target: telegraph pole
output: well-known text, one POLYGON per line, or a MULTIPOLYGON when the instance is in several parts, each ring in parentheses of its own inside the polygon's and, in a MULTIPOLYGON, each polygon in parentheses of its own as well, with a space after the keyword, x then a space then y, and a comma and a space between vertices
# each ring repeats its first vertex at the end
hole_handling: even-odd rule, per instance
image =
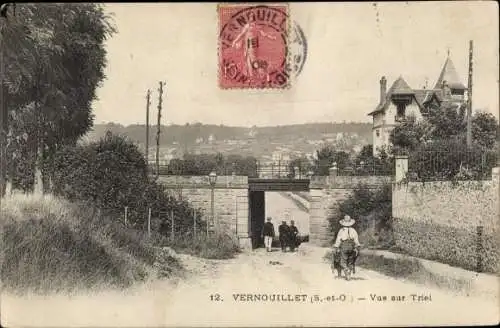
POLYGON ((146 101, 147 99, 146 108, 146 147, 145 152, 146 162, 149 172, 149 119, 150 99, 150 95, 151 93, 149 89, 147 91, 146 101))
POLYGON ((468 85, 467 118, 467 132, 466 136, 467 142, 467 147, 471 149, 472 143, 472 130, 471 132, 472 126, 472 94, 473 62, 473 40, 470 40, 469 47, 469 64, 468 81, 468 85))
POLYGON ((162 105, 163 87, 165 83, 161 81, 159 83, 159 90, 158 88, 159 94, 158 106, 157 127, 157 132, 156 141, 157 145, 156 150, 156 173, 158 179, 160 174, 159 171, 160 167, 159 162, 159 155, 160 141, 161 115, 162 105))

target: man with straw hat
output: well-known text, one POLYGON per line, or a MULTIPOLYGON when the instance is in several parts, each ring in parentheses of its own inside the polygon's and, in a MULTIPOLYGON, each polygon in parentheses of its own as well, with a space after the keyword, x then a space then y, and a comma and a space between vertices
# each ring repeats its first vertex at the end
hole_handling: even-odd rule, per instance
POLYGON ((351 272, 354 271, 354 266, 356 258, 359 253, 360 244, 356 230, 352 227, 356 221, 346 214, 339 222, 342 226, 338 233, 334 246, 334 254, 336 261, 334 261, 334 265, 338 271, 339 278, 341 275, 341 271, 344 271, 346 280, 350 279, 351 272))

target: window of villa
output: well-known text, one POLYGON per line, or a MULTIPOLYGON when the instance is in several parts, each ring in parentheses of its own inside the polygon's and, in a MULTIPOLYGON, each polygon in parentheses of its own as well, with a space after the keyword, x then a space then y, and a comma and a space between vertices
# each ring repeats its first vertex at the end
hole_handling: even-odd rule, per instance
POLYGON ((403 104, 398 104, 397 107, 397 116, 400 117, 404 117, 405 113, 405 107, 407 107, 403 104))
POLYGON ((379 137, 380 137, 380 131, 378 130, 376 130, 376 136, 379 137))

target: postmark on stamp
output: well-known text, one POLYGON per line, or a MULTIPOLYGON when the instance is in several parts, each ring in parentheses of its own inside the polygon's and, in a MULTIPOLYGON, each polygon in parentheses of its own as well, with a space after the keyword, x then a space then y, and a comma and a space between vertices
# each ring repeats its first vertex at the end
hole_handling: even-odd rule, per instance
POLYGON ((291 23, 287 4, 271 5, 240 5, 228 4, 218 6, 219 24, 219 86, 224 89, 241 88, 285 88, 289 86, 293 78, 299 74, 303 67, 306 56, 307 44, 303 32, 297 24, 291 23))

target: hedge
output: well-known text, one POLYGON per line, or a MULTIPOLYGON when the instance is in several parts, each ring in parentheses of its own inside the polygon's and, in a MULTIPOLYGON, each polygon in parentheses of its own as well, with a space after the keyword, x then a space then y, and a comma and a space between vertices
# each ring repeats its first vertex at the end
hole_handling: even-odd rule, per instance
POLYGON ((435 260, 439 262, 466 269, 476 271, 478 267, 478 256, 481 255, 482 261, 482 271, 493 273, 500 273, 500 243, 498 239, 498 231, 492 228, 485 227, 482 236, 482 243, 478 246, 478 235, 475 227, 465 227, 447 226, 429 222, 423 222, 406 218, 394 218, 393 223, 395 246, 406 253, 410 255, 430 260, 435 260), (482 248, 482 252, 477 251, 482 248))
POLYGON ((153 228, 158 226, 160 233, 167 235, 171 232, 171 225, 169 217, 172 211, 176 220, 174 227, 177 236, 193 231, 195 212, 196 214, 196 225, 201 231, 205 230, 206 223, 200 210, 195 208, 186 201, 179 200, 172 194, 161 183, 149 178, 145 158, 136 145, 125 137, 108 134, 103 139, 86 145, 72 146, 65 147, 56 153, 54 163, 54 171, 52 178, 54 194, 65 198, 73 202, 90 204, 89 206, 99 208, 106 216, 118 218, 123 217, 125 207, 127 207, 127 220, 130 225, 140 229, 145 229, 147 225, 148 210, 151 209, 151 221, 153 228))
POLYGON ((392 246, 393 241, 391 232, 392 192, 392 188, 390 184, 384 185, 376 189, 370 189, 366 184, 359 184, 347 198, 341 202, 335 201, 330 207, 331 214, 328 218, 329 230, 335 238, 341 226, 339 222, 345 215, 349 215, 357 221, 354 227, 360 236, 360 243, 370 247, 385 248, 392 246))

